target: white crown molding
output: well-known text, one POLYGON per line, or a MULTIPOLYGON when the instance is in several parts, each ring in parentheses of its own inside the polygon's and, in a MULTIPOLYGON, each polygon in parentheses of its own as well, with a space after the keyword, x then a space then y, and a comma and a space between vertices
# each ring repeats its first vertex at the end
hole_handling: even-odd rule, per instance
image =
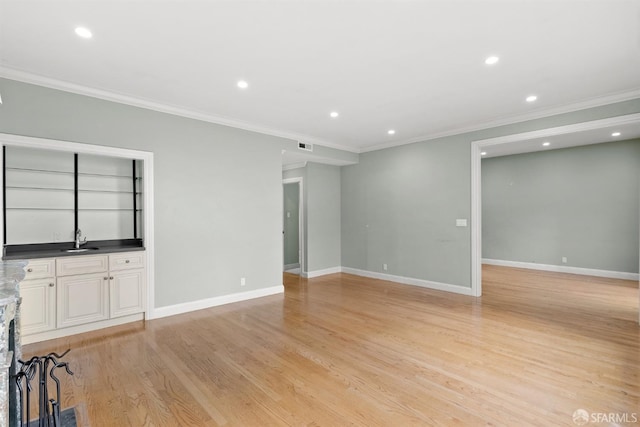
POLYGON ((315 144, 344 151, 355 153, 362 153, 405 145, 502 126, 513 124, 615 103, 640 98, 640 88, 628 91, 611 94, 583 101, 546 109, 542 109, 526 114, 508 116, 487 122, 478 123, 442 132, 422 135, 418 137, 380 144, 369 147, 353 147, 344 145, 302 134, 275 129, 222 116, 213 115, 187 109, 187 108, 166 104, 100 89, 88 87, 11 68, 4 66, 0 66, 0 77, 105 100, 193 119, 283 138, 301 142, 315 144))
POLYGON ((577 111, 640 98, 640 88, 630 91, 622 92, 599 97, 584 101, 564 105, 547 109, 543 109, 526 114, 509 116, 494 120, 489 122, 485 122, 458 128, 448 131, 420 136, 404 140, 385 143, 360 149, 359 153, 374 151, 431 140, 477 131, 524 122, 528 121, 577 111))
POLYGON ((306 135, 275 129, 230 118, 200 112, 181 107, 118 93, 110 91, 81 85, 2 66, 0 66, 0 77, 49 88, 123 104, 202 121, 236 128, 306 143, 319 145, 344 151, 359 153, 358 149, 338 144, 306 135))

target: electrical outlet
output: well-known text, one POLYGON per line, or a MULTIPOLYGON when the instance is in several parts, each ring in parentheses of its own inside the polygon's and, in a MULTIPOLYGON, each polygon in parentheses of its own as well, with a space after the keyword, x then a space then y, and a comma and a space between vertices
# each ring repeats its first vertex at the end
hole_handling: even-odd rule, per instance
POLYGON ((246 278, 242 277, 241 279, 240 277, 240 286, 245 286, 246 284, 246 278))
POLYGON ((384 264, 383 265, 383 270, 386 271, 387 271, 388 267, 386 263, 384 264))
POLYGON ((567 263, 568 261, 567 262, 567 257, 562 257, 562 263, 567 263))

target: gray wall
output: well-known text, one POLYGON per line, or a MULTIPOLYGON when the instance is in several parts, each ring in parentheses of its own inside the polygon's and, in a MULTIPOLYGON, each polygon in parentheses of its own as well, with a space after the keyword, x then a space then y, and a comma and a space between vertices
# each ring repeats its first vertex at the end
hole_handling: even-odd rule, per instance
POLYGON ((470 166, 469 141, 438 140, 425 143, 414 144, 362 154, 358 165, 344 167, 342 174, 342 266, 457 285, 469 286, 470 266, 470 229, 455 227, 455 218, 470 218, 470 166), (389 270, 383 271, 383 264, 387 264, 389 270))
POLYGON ((308 163, 306 174, 306 184, 307 194, 306 198, 307 236, 307 271, 312 272, 341 266, 341 261, 341 167, 312 163, 308 163))
POLYGON ((282 149, 296 150, 296 141, 289 140, 176 116, 0 78, 0 90, 4 102, 0 107, 0 132, 5 133, 149 151, 154 153, 155 169, 155 306, 160 307, 282 284, 283 247, 282 242, 282 149), (246 277, 246 287, 240 287, 240 277, 246 277))
POLYGON ((639 247, 640 139, 486 159, 482 160, 482 182, 483 258, 567 266, 638 273, 639 247), (567 264, 562 264, 562 257, 567 257, 567 264))
POLYGON ((299 264, 299 183, 289 183, 283 185, 284 203, 283 221, 284 227, 284 265, 299 264))
POLYGON ((471 283, 471 267, 470 228, 455 228, 455 218, 470 218, 471 190, 470 170, 472 141, 640 112, 640 98, 629 101, 498 127, 477 131, 361 154, 359 164, 344 167, 342 171, 342 266, 382 273, 382 263, 388 263, 388 274, 469 287, 471 283))
MULTIPOLYGON (((156 307, 280 284, 282 264, 282 186, 281 149, 296 150, 296 142, 8 80, 0 78, 0 89, 4 103, 0 108, 0 132, 150 151, 154 152, 156 165, 156 307), (239 288, 239 277, 247 277, 247 287, 239 288)), ((307 243, 310 271, 342 266, 382 272, 382 263, 388 261, 390 274, 470 287, 470 233, 468 228, 455 228, 455 219, 470 217, 470 141, 640 112, 640 98, 611 105, 361 154, 359 164, 342 168, 320 165, 306 167, 305 192, 309 192, 308 211, 317 210, 319 217, 309 216, 307 243)), ((322 156, 357 158, 353 153, 339 154, 322 149, 322 156)))

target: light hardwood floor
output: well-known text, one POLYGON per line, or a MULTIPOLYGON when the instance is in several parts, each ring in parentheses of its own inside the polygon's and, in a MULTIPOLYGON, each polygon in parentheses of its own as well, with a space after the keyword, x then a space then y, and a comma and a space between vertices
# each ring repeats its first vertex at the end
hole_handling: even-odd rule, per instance
POLYGON ((579 407, 591 413, 619 413, 640 418, 640 328, 638 324, 638 282, 633 282, 492 266, 484 266, 484 296, 480 299, 342 274, 307 280, 285 273, 286 293, 147 322, 25 346, 25 357, 72 348, 67 358, 76 375, 64 384, 64 407, 79 405, 92 426, 258 426, 281 425, 310 426, 399 426, 420 425, 575 426, 571 416, 579 407))

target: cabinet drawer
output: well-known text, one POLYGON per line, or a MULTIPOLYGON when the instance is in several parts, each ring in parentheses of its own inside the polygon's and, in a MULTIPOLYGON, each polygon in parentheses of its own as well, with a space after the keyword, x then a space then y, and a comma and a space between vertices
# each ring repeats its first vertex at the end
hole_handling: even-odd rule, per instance
POLYGON ((144 265, 145 252, 141 251, 137 252, 132 252, 113 254, 109 255, 109 269, 112 271, 141 268, 145 267, 144 265))
POLYGON ((53 278, 55 275, 55 259, 33 259, 35 260, 30 260, 28 264, 25 268, 26 274, 24 280, 28 280, 46 278, 53 278))
POLYGON ((108 258, 106 255, 96 256, 86 256, 82 255, 73 257, 61 258, 56 259, 56 270, 57 276, 65 276, 82 274, 106 272, 108 269, 108 258))

